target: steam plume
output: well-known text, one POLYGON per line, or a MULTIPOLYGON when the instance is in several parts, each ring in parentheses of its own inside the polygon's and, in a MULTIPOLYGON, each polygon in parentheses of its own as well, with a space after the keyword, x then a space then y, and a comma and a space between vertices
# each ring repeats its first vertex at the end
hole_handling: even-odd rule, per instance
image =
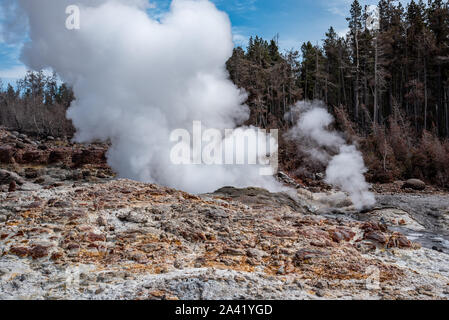
MULTIPOLYGON (((230 21, 227 15, 219 11, 209 0, 173 0, 169 12, 159 20, 151 18, 146 11, 149 3, 145 0, 41 0, 37 1, 21 0, 5 0, 19 6, 18 12, 26 15, 30 40, 23 49, 22 60, 29 67, 36 70, 48 68, 55 70, 62 79, 72 85, 76 97, 67 114, 77 128, 76 141, 87 142, 97 139, 113 141, 108 154, 108 162, 121 176, 147 182, 154 182, 192 192, 209 192, 225 185, 242 186, 261 186, 271 189, 278 188, 273 178, 259 176, 259 166, 208 166, 204 165, 176 166, 170 162, 170 133, 177 128, 192 129, 192 121, 201 121, 204 128, 232 129, 247 120, 249 113, 247 106, 243 105, 247 95, 228 79, 225 63, 232 53, 233 45, 230 21), (69 30, 65 29, 66 7, 73 4, 79 5, 81 13, 79 30, 69 30)), ((8 23, 10 31, 23 29, 8 23)), ((245 128, 241 133, 254 128, 245 128)))
POLYGON ((299 147, 306 152, 314 159, 319 161, 327 166, 325 181, 330 184, 340 188, 344 191, 349 193, 351 199, 354 205, 357 209, 362 209, 372 207, 375 203, 375 196, 369 191, 369 187, 364 176, 367 170, 364 164, 363 158, 361 154, 354 145, 348 145, 338 132, 329 130, 329 126, 334 122, 334 118, 328 112, 322 102, 314 101, 316 102, 298 102, 292 109, 292 114, 286 116, 290 118, 298 119, 297 123, 288 133, 289 137, 297 142, 299 147))

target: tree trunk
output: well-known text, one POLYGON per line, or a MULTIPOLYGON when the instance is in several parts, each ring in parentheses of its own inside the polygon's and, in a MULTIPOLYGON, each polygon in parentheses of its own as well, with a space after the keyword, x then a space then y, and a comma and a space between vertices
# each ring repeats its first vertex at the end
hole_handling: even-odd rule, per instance
POLYGON ((446 87, 444 90, 444 104, 446 119, 446 135, 449 139, 449 112, 447 104, 448 95, 447 90, 447 89, 446 87))
POLYGON ((356 48, 356 74, 355 93, 355 118, 357 123, 358 118, 359 108, 359 69, 360 65, 359 58, 359 51, 358 34, 358 30, 356 30, 355 38, 356 48))
POLYGON ((318 44, 316 47, 316 62, 315 79, 314 97, 314 101, 315 100, 321 97, 318 96, 318 79, 319 67, 318 50, 318 44))
POLYGON ((427 117, 428 103, 427 84, 427 70, 426 61, 427 60, 423 59, 424 65, 424 93, 425 97, 424 106, 424 130, 427 130, 427 117))
POLYGON ((377 36, 375 39, 375 67, 374 71, 375 75, 374 92, 374 107, 373 111, 374 115, 373 120, 374 118, 374 124, 377 125, 378 121, 378 45, 377 36))

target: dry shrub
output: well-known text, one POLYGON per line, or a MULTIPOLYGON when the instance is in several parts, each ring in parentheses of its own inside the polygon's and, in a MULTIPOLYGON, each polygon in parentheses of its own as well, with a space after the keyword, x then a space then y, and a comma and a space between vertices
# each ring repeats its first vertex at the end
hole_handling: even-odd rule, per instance
POLYGON ((365 164, 370 171, 366 174, 368 181, 375 183, 387 183, 399 179, 419 178, 429 183, 442 187, 449 188, 449 140, 442 141, 435 133, 424 131, 421 136, 417 135, 415 131, 408 122, 404 121, 402 115, 396 114, 388 120, 388 127, 380 126, 373 127, 371 132, 366 138, 356 134, 353 124, 343 110, 340 109, 336 111, 336 117, 339 128, 346 130, 347 136, 358 145, 364 156, 365 164))
POLYGON ((449 150, 447 141, 443 142, 435 135, 427 131, 424 131, 419 144, 413 154, 413 163, 414 169, 413 173, 417 176, 441 187, 449 187, 449 150))
POLYGON ((355 129, 355 124, 351 121, 349 116, 347 112, 343 106, 339 106, 341 107, 336 108, 338 107, 333 108, 334 113, 335 117, 336 126, 340 131, 345 133, 346 139, 347 139, 349 143, 356 143, 360 142, 360 138, 355 129))
POLYGON ((361 144, 361 150, 364 156, 365 163, 368 169, 367 177, 368 181, 372 182, 387 183, 392 181, 397 173, 396 160, 394 156, 394 153, 390 145, 387 136, 385 127, 376 127, 371 135, 365 138, 361 144))
POLYGON ((412 140, 413 134, 412 130, 408 124, 403 124, 401 125, 391 117, 389 120, 389 125, 387 137, 388 137, 388 142, 394 157, 394 162, 391 167, 393 171, 392 175, 397 178, 401 178, 405 176, 410 175, 413 168, 412 162, 413 146, 412 140))
POLYGON ((0 124, 11 130, 14 130, 36 136, 47 136, 51 135, 56 137, 65 136, 72 137, 75 131, 71 121, 66 118, 66 108, 63 106, 58 104, 48 105, 41 104, 35 105, 29 103, 23 99, 11 101, 4 101, 0 106, 0 124))
POLYGON ((60 84, 56 74, 49 76, 45 75, 42 71, 36 72, 29 71, 25 76, 16 83, 16 88, 9 84, 4 91, 0 81, 0 125, 9 129, 37 136, 72 136, 74 132, 74 128, 71 122, 66 117, 66 110, 74 99, 74 95, 72 89, 64 83, 60 84))

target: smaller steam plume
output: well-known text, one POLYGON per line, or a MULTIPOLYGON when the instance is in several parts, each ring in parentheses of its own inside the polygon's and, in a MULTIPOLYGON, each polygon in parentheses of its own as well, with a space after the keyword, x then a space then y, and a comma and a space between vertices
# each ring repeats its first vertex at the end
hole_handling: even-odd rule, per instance
POLYGON ((374 206, 375 202, 375 197, 369 190, 369 186, 365 179, 364 174, 367 172, 362 155, 357 149, 355 145, 350 145, 346 143, 344 138, 336 131, 330 130, 329 127, 334 121, 333 116, 328 112, 324 103, 317 101, 312 102, 298 102, 292 109, 291 113, 287 115, 288 118, 296 120, 296 125, 286 134, 289 138, 296 142, 301 151, 306 152, 314 161, 318 161, 327 167, 326 171, 325 182, 339 188, 348 193, 354 205, 359 211, 374 206))

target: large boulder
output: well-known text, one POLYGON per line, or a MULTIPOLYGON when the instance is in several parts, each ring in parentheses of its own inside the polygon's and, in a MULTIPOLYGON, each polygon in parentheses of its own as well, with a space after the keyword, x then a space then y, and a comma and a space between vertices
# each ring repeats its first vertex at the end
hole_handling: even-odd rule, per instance
POLYGON ((266 206, 276 204, 278 208, 285 207, 289 207, 294 210, 302 212, 306 212, 307 208, 304 203, 303 200, 293 194, 288 194, 283 192, 279 193, 272 193, 265 189, 252 187, 246 188, 224 187, 210 194, 215 197, 217 196, 226 198, 230 198, 250 206, 257 206, 255 207, 266 206))
POLYGON ((410 179, 405 182, 402 188, 405 189, 410 189, 422 191, 423 190, 426 188, 426 184, 422 181, 418 179, 410 179))

